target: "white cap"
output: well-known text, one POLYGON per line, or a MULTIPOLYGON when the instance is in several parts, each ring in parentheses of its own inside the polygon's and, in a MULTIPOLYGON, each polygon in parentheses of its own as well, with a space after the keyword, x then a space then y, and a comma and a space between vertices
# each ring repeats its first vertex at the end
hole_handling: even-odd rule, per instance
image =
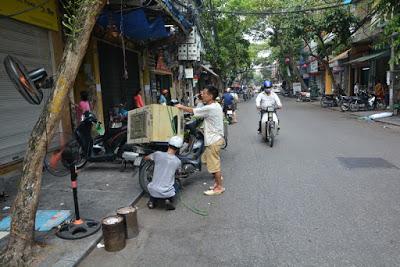
POLYGON ((169 145, 177 148, 181 148, 183 145, 183 141, 182 137, 178 136, 175 136, 171 137, 169 141, 169 145))

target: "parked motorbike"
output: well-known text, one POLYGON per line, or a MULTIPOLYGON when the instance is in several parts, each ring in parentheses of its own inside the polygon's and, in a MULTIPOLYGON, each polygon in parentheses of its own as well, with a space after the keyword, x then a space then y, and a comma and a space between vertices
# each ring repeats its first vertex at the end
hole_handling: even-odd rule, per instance
POLYGON ((337 97, 335 95, 331 95, 325 94, 321 97, 320 103, 322 108, 330 107, 334 107, 338 105, 337 101, 337 97))
POLYGON ((275 107, 268 107, 265 113, 263 114, 261 122, 261 133, 265 141, 269 143, 270 147, 273 147, 274 143, 275 137, 277 134, 278 129, 278 125, 277 123, 278 121, 275 107))
POLYGON ((299 92, 298 95, 297 101, 300 102, 310 102, 311 100, 311 96, 310 92, 299 92))
POLYGON ((335 107, 339 106, 340 107, 342 103, 348 102, 351 98, 343 94, 344 95, 328 95, 324 94, 321 98, 320 103, 322 108, 331 107, 335 107))
POLYGON ((83 167, 88 162, 98 162, 113 161, 118 158, 122 158, 123 149, 127 139, 127 126, 121 121, 117 122, 113 121, 110 122, 110 127, 107 127, 105 133, 94 138, 92 136, 92 127, 99 124, 94 114, 90 112, 85 112, 83 121, 80 124, 75 131, 75 136, 80 146, 80 159, 76 166, 79 169, 83 167))
POLYGON ((341 110, 344 111, 349 111, 356 112, 362 110, 374 110, 376 107, 377 103, 377 99, 375 95, 373 94, 369 94, 366 92, 361 91, 358 95, 358 96, 351 97, 347 102, 342 102, 340 106, 341 110))
MULTIPOLYGON (((201 156, 205 148, 204 143, 204 135, 198 128, 202 121, 200 120, 190 120, 185 123, 185 131, 187 135, 184 146, 177 156, 181 161, 181 166, 175 175, 176 182, 181 185, 181 180, 187 178, 194 173, 200 171, 202 166, 201 160, 201 156)), ((167 151, 168 147, 168 143, 153 143, 145 145, 133 147, 133 151, 139 154, 138 160, 137 160, 139 167, 139 182, 142 189, 148 193, 147 186, 152 180, 154 169, 154 162, 143 160, 144 156, 148 155, 156 151, 167 151)))

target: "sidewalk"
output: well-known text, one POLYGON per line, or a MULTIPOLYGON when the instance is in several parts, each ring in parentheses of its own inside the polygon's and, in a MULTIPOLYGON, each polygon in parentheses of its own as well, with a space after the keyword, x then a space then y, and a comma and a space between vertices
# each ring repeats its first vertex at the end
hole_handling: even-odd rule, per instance
MULTIPOLYGON (((398 115, 394 115, 394 116, 386 118, 378 119, 372 120, 376 122, 397 126, 400 127, 400 116, 398 115)), ((346 114, 350 114, 351 116, 359 118, 371 116, 370 115, 381 113, 384 112, 389 112, 386 110, 376 110, 374 111, 368 111, 350 112, 346 112, 346 114)), ((340 108, 338 107, 328 107, 324 109, 328 109, 336 111, 341 112, 340 108)), ((319 101, 312 101, 311 104, 322 108, 319 101)))
MULTIPOLYGON (((80 212, 82 218, 94 219, 99 221, 108 215, 114 214, 117 208, 130 205, 139 199, 142 193, 138 181, 137 170, 132 169, 132 167, 128 168, 123 172, 119 172, 120 164, 114 163, 98 163, 94 164, 90 164, 79 173, 78 182, 78 193, 80 212)), ((95 247, 102 237, 102 232, 101 230, 94 235, 80 240, 64 240, 55 236, 55 230, 48 232, 36 232, 36 240, 40 245, 36 255, 38 259, 37 266, 75 266, 95 247)), ((72 191, 70 187, 70 177, 55 177, 44 171, 40 201, 38 209, 45 210, 51 209, 60 210, 69 210, 74 211, 74 207, 72 195, 72 191)), ((4 202, 0 203, 1 218, 8 215, 9 210, 4 210, 5 207, 10 207, 16 195, 18 180, 21 174, 15 173, 9 177, 6 177, 5 186, 7 194, 11 196, 4 202)), ((0 249, 7 243, 7 236, 0 241, 0 249)))

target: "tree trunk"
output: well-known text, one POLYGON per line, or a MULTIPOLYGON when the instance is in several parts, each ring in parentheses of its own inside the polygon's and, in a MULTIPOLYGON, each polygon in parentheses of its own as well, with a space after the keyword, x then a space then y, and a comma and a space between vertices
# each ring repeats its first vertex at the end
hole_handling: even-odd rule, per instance
POLYGON ((51 140, 53 131, 60 121, 61 113, 67 101, 68 104, 68 92, 73 86, 81 63, 86 51, 92 30, 95 24, 97 15, 101 12, 106 0, 86 0, 79 10, 78 15, 80 19, 82 29, 76 37, 76 40, 70 40, 66 46, 64 51, 63 58, 57 72, 56 79, 53 92, 49 98, 37 122, 32 131, 23 164, 22 176, 20 181, 18 193, 12 207, 12 217, 10 234, 6 250, 1 256, 1 265, 14 266, 23 266, 28 265, 31 259, 34 240, 35 217, 38 204, 42 175, 43 161, 46 151, 47 141, 51 140))
POLYGON ((338 89, 337 86, 334 75, 333 74, 332 68, 329 66, 329 62, 325 60, 321 60, 323 61, 321 62, 324 66, 325 68, 328 72, 328 74, 331 79, 332 83, 332 87, 334 90, 335 92, 338 89))
POLYGON ((292 56, 289 56, 291 69, 292 69, 292 73, 296 76, 298 80, 301 84, 302 91, 307 91, 308 89, 308 88, 303 79, 300 73, 292 56))

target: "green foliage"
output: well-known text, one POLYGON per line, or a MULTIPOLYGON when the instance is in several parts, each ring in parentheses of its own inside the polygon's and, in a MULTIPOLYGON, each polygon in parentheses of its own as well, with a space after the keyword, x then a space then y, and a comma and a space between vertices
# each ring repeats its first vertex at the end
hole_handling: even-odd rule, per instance
POLYGON ((80 16, 81 12, 81 8, 87 4, 94 3, 98 0, 63 0, 62 3, 64 10, 62 21, 63 28, 65 34, 70 40, 74 44, 78 36, 83 29, 82 25, 84 20, 80 16))
MULTIPOLYGON (((251 67, 252 59, 252 55, 250 49, 250 42, 243 37, 248 33, 254 18, 250 19, 238 16, 209 12, 203 12, 201 19, 201 30, 205 39, 205 48, 206 50, 205 59, 210 62, 217 72, 227 81, 231 81, 235 79, 239 73, 245 72, 251 67)), ((231 0, 227 1, 215 0, 211 0, 211 2, 205 1, 206 8, 221 11, 232 11, 250 7, 252 1, 246 0, 231 0)))
POLYGON ((377 10, 379 15, 387 20, 384 30, 384 35, 381 41, 381 46, 395 46, 395 56, 394 60, 397 65, 400 61, 400 18, 400 1, 396 0, 376 0, 374 6, 377 10), (393 40, 389 37, 393 36, 393 40))

